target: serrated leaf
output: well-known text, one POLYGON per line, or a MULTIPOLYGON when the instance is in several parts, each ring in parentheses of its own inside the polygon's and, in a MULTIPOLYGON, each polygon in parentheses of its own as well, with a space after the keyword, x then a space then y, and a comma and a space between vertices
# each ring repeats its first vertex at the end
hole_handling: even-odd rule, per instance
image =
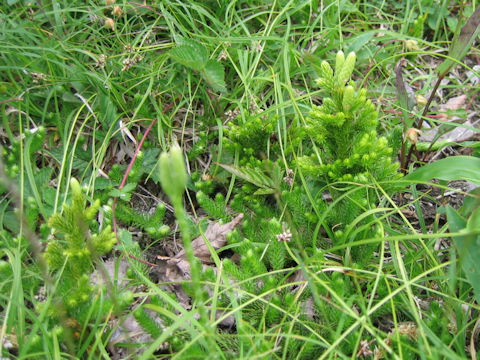
POLYGON ((428 181, 435 178, 441 180, 451 181, 456 180, 465 180, 470 181, 476 185, 480 185, 480 158, 465 156, 452 156, 435 162, 422 167, 416 170, 404 177, 404 180, 419 181, 428 181))
POLYGON ((449 54, 449 58, 445 59, 443 63, 436 70, 440 77, 445 76, 456 63, 456 61, 460 61, 467 53, 480 31, 480 6, 478 6, 473 14, 469 18, 466 23, 462 28, 459 34, 455 36, 451 44, 449 54))
POLYGON ((156 164, 160 153, 160 149, 156 148, 152 148, 150 149, 146 149, 144 152, 144 157, 142 165, 146 171, 150 171, 156 164))
POLYGON ((100 178, 95 179, 94 190, 104 190, 108 188, 111 184, 111 181, 108 179, 102 177, 98 177, 100 178))
POLYGON ((195 41, 191 40, 186 40, 182 40, 180 45, 170 50, 169 54, 173 59, 179 63, 196 71, 202 71, 206 67, 208 59, 209 54, 207 48, 203 45, 195 41))
POLYGON ((109 192, 109 196, 116 197, 124 201, 130 201, 131 197, 131 191, 135 189, 136 188, 136 184, 132 183, 127 183, 123 188, 119 189, 113 189, 109 192))
POLYGON ((262 188, 274 188, 274 184, 272 180, 261 172, 260 170, 247 168, 241 168, 228 165, 218 164, 223 168, 232 174, 238 177, 243 180, 262 188))
POLYGON ((222 64, 216 60, 211 59, 207 62, 205 67, 202 72, 202 76, 209 85, 215 90, 222 92, 226 92, 226 86, 224 78, 224 68, 222 64))
POLYGON ((121 190, 124 192, 129 192, 135 189, 137 185, 134 183, 127 183, 121 190))
POLYGON ((122 248, 120 249, 128 251, 133 249, 136 247, 136 243, 133 240, 132 235, 129 231, 122 229, 118 232, 118 236, 119 244, 120 242, 122 248))

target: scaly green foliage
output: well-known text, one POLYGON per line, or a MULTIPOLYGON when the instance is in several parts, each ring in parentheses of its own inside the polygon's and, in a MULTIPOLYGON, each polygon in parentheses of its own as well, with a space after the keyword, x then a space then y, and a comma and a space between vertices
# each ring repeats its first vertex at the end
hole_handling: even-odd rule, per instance
POLYGON ((50 240, 45 251, 45 258, 50 270, 57 273, 59 277, 58 288, 67 309, 73 313, 80 306, 88 302, 91 296, 93 289, 90 283, 90 275, 94 268, 93 261, 99 256, 107 254, 112 248, 116 241, 115 235, 109 225, 100 231, 95 219, 100 207, 100 202, 98 201, 87 207, 85 196, 77 180, 73 178, 70 183, 72 191, 71 204, 64 204, 62 213, 54 214, 49 220, 48 224, 54 231, 54 239, 50 240))
POLYGON ((355 54, 351 53, 345 58, 342 52, 338 52, 336 59, 335 72, 326 61, 322 62, 320 78, 316 81, 327 93, 327 97, 323 99, 323 105, 313 107, 307 120, 306 132, 311 135, 316 146, 321 150, 320 158, 314 153, 309 156, 303 156, 298 159, 299 166, 307 174, 325 179, 327 183, 350 181, 364 184, 369 182, 371 176, 378 181, 390 180, 398 177, 397 173, 398 165, 392 162, 392 150, 388 145, 387 139, 378 135, 376 129, 378 122, 378 115, 373 104, 366 97, 366 89, 356 89, 354 81, 349 81, 355 65, 355 54))

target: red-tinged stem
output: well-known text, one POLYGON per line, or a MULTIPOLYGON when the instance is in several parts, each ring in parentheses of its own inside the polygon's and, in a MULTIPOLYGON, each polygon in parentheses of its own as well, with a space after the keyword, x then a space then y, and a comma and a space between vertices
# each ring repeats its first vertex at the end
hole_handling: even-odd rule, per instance
MULTIPOLYGON (((428 114, 424 117, 435 119, 440 119, 444 117, 444 115, 440 114, 435 115, 431 114, 428 114)), ((393 110, 389 109, 391 110, 383 110, 383 112, 390 113, 397 115, 401 115, 402 113, 399 111, 393 110)), ((411 117, 415 116, 415 114, 409 114, 410 118, 411 117)))
POLYGON ((156 264, 154 264, 139 258, 131 254, 128 254, 128 258, 129 257, 142 263, 152 267, 159 266, 156 264))
MULTIPOLYGON (((120 190, 124 187, 127 180, 130 172, 141 149, 146 138, 153 126, 157 121, 157 119, 154 119, 149 126, 145 132, 135 151, 135 152, 126 170, 119 188, 120 190)), ((113 230, 117 237, 117 225, 115 213, 116 203, 118 198, 116 196, 113 201, 112 208, 112 216, 113 230)), ((118 243, 118 236, 117 241, 118 243)))
MULTIPOLYGON (((118 189, 122 189, 125 185, 129 174, 133 166, 146 138, 153 127, 157 121, 157 119, 153 119, 144 134, 136 149, 134 154, 126 170, 121 183, 118 189)), ((118 243, 118 234, 117 223, 115 214, 117 199, 119 198, 115 197, 113 201, 112 208, 112 218, 113 230, 117 239, 117 245, 118 243)), ((150 266, 158 266, 155 264, 153 264, 138 258, 130 254, 128 254, 129 257, 139 261, 150 266)), ((164 114, 174 105, 173 102, 164 107, 163 114, 164 114)), ((144 118, 139 120, 145 120, 144 118)))
MULTIPOLYGON (((423 112, 422 116, 418 121, 418 125, 415 127, 419 130, 421 130, 423 123, 424 119, 426 116, 437 90, 441 83, 441 82, 445 75, 441 76, 439 76, 429 98, 428 99, 423 112)), ((413 152, 416 144, 412 144, 409 150, 406 160, 402 166, 402 170, 405 174, 408 170, 407 168, 408 168, 411 158, 413 152)))

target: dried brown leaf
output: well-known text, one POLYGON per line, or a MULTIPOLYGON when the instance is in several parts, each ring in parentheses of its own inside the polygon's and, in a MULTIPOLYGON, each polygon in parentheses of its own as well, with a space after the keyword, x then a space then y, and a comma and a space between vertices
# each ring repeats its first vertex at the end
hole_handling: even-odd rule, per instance
MULTIPOLYGON (((215 250, 219 249, 226 245, 226 236, 229 232, 233 231, 242 220, 244 215, 239 213, 231 222, 224 224, 214 223, 210 224, 204 234, 192 241, 192 245, 195 256, 199 258, 204 264, 209 264, 213 263, 210 257, 211 254, 209 249, 205 242, 206 238, 208 241, 215 250)), ((180 275, 185 278, 190 272, 190 265, 187 260, 186 255, 184 250, 182 250, 173 258, 167 261, 168 268, 167 271, 167 277, 171 276, 173 272, 180 270, 181 274, 180 275)), ((179 280, 177 276, 174 280, 179 280)))
POLYGON ((439 105, 440 112, 453 111, 457 110, 463 107, 464 106, 467 99, 467 95, 462 95, 451 98, 447 102, 447 103, 439 105))
MULTIPOLYGON (((243 214, 238 214, 231 222, 224 224, 214 223, 210 224, 204 234, 198 237, 191 243, 194 251, 194 255, 200 259, 204 263, 212 263, 210 256, 210 252, 205 242, 204 237, 209 241, 213 248, 216 250, 226 245, 226 236, 229 232, 233 231, 243 218, 243 214)), ((186 255, 184 250, 182 250, 169 262, 173 262, 177 260, 186 259, 186 255)))
POLYGON ((475 116, 475 111, 468 114, 467 119, 455 115, 455 111, 462 109, 465 105, 467 99, 467 95, 459 95, 461 96, 454 97, 450 99, 444 104, 439 105, 439 113, 437 119, 448 122, 434 128, 424 130, 422 135, 420 136, 419 141, 424 142, 439 141, 443 141, 447 140, 455 142, 460 142, 470 140, 477 132, 473 128, 477 127, 478 120, 473 121, 473 117, 475 116), (463 124, 465 126, 455 126, 455 123, 463 124))

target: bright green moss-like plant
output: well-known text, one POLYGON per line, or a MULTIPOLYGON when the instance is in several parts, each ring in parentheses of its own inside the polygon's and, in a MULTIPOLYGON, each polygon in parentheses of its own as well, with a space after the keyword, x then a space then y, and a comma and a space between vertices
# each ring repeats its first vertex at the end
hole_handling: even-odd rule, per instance
MULTIPOLYGON (((306 120, 305 134, 309 135, 312 149, 308 154, 298 158, 297 163, 300 170, 314 183, 321 186, 328 185, 324 190, 328 190, 335 204, 334 210, 329 213, 327 220, 330 225, 344 225, 350 223, 362 212, 373 206, 378 202, 372 186, 379 182, 383 188, 389 188, 388 182, 401 176, 398 172, 398 164, 392 161, 393 151, 386 138, 377 133, 378 115, 374 105, 367 98, 367 89, 358 89, 354 81, 350 80, 355 65, 356 57, 352 51, 346 58, 341 50, 336 57, 335 71, 325 60, 321 65, 317 84, 327 92, 321 106, 314 106, 306 120)), ((326 204, 320 203, 316 206, 323 211, 326 204)))
POLYGON ((49 242, 44 256, 51 271, 59 274, 58 293, 62 295, 67 311, 77 310, 80 305, 87 303, 91 296, 93 289, 90 283, 90 275, 94 269, 93 261, 98 256, 104 255, 111 250, 116 241, 115 235, 109 225, 97 233, 94 228, 97 224, 95 219, 100 207, 100 201, 94 202, 91 206, 87 206, 86 199, 77 180, 73 178, 70 183, 72 191, 72 199, 70 205, 63 205, 63 212, 54 214, 48 221, 48 225, 54 229, 55 238, 49 242))
POLYGON ((314 143, 321 151, 319 157, 316 153, 299 158, 298 163, 305 173, 321 177, 329 183, 340 181, 351 181, 359 183, 367 183, 371 175, 378 181, 387 180, 397 177, 398 164, 392 162, 392 150, 388 145, 387 139, 378 135, 376 130, 378 123, 378 115, 372 102, 366 98, 367 93, 365 89, 356 89, 355 83, 350 80, 354 67, 356 58, 352 51, 346 58, 341 50, 336 57, 335 72, 325 60, 322 64, 320 77, 316 83, 327 91, 328 97, 323 99, 323 104, 312 109, 307 120, 306 132, 311 135, 314 143))

